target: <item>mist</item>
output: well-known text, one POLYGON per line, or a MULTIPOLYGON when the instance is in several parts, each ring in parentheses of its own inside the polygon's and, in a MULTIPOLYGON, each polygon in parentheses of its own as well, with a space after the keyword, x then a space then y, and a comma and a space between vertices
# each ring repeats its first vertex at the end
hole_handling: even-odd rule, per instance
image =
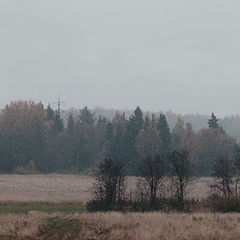
POLYGON ((55 101, 59 94, 66 104, 66 108, 80 108, 84 106, 94 107, 99 105, 105 108, 124 109, 133 109, 139 105, 146 111, 166 111, 170 110, 180 113, 200 113, 207 114, 214 112, 220 116, 239 113, 239 96, 238 91, 240 84, 238 80, 240 75, 239 62, 240 22, 239 9, 240 5, 238 1, 209 0, 197 1, 183 0, 157 1, 153 0, 147 1, 138 0, 124 1, 99 1, 95 0, 83 1, 71 0, 67 1, 47 0, 38 1, 22 0, 23 1, 11 0, 0 2, 0 103, 1 108, 11 100, 30 99, 41 101, 45 104, 55 101))

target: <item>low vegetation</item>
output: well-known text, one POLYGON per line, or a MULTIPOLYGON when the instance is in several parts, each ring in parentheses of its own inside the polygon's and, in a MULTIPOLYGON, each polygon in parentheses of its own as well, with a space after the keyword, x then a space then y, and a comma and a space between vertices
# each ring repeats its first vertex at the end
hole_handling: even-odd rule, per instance
POLYGON ((105 240, 159 240, 236 240, 240 239, 240 215, 231 213, 227 214, 198 213, 190 214, 179 214, 175 213, 167 214, 157 212, 145 213, 134 213, 126 214, 114 212, 108 213, 93 213, 95 214, 86 213, 70 215, 54 214, 44 214, 40 212, 35 212, 25 215, 0 215, 0 239, 7 240, 60 240, 64 239, 69 240, 88 240, 92 239, 105 240))
MULTIPOLYGON (((33 188, 46 178, 52 184, 51 188, 58 186, 60 179, 71 179, 72 185, 82 185, 79 191, 79 202, 75 197, 73 202, 56 201, 42 202, 22 201, 15 196, 16 202, 8 201, 5 195, 5 201, 0 203, 0 240, 60 240, 64 239, 68 240, 85 240, 95 239, 104 240, 139 240, 143 239, 156 240, 231 240, 236 240, 240 238, 240 214, 231 211, 240 211, 240 199, 234 196, 227 198, 213 198, 208 198, 206 190, 212 181, 210 178, 200 178, 196 180, 190 188, 187 196, 185 200, 185 208, 188 212, 176 212, 175 206, 177 198, 163 198, 158 202, 160 211, 153 212, 152 209, 146 209, 145 213, 138 212, 148 205, 143 202, 139 202, 140 206, 135 203, 131 207, 129 203, 120 211, 102 212, 94 212, 90 213, 86 211, 85 203, 81 203, 80 199, 86 199, 89 193, 85 191, 85 186, 89 187, 89 182, 93 182, 93 179, 89 177, 79 177, 72 175, 65 176, 57 175, 37 175, 33 176, 23 175, 6 175, 4 180, 3 176, 0 176, 0 185, 1 189, 9 190, 8 186, 13 189, 17 186, 18 182, 32 181, 33 188), (8 177, 11 177, 12 186, 9 184, 8 177)), ((126 195, 129 196, 136 183, 138 182, 137 178, 129 178, 126 180, 127 188, 126 195)), ((46 185, 41 185, 42 189, 41 195, 47 199, 49 187, 46 183, 46 185)), ((62 184, 63 195, 71 195, 71 189, 67 192, 67 187, 62 184)), ((26 188, 19 188, 19 192, 28 192, 26 188)))

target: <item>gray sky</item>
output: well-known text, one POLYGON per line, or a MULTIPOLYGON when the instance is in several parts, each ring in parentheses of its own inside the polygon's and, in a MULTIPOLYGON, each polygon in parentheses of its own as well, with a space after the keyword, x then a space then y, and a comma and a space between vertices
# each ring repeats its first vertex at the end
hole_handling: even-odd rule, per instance
POLYGON ((139 105, 145 110, 170 110, 181 113, 209 113, 213 111, 220 115, 240 113, 240 4, 239 0, 128 0, 20 0, 0 0, 0 107, 4 107, 10 100, 26 99, 41 100, 46 104, 56 100, 58 93, 66 103, 67 108, 72 107, 79 108, 85 106, 93 107, 99 105, 108 108, 131 109, 139 105))

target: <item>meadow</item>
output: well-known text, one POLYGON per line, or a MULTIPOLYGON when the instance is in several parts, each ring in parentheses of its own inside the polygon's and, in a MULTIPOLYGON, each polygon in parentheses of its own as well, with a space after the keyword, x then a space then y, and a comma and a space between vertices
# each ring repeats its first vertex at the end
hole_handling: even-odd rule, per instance
MULTIPOLYGON (((91 199, 91 194, 92 184, 94 180, 93 178, 89 176, 65 174, 50 174, 46 175, 40 174, 30 175, 6 174, 2 174, 0 177, 0 203, 5 202, 22 202, 26 203, 31 202, 47 202, 51 203, 72 202, 81 202, 85 203, 91 199)), ((193 197, 199 199, 207 196, 208 191, 208 185, 212 180, 209 178, 198 178, 194 184, 190 186, 189 191, 188 197, 192 198, 193 197)), ((135 188, 136 178, 134 177, 129 177, 127 180, 127 192, 134 192, 135 188)))
MULTIPOLYGON (((7 240, 70 240, 79 239, 88 240, 92 239, 107 240, 198 240, 235 240, 240 239, 240 214, 234 213, 220 214, 222 213, 213 213, 207 210, 191 213, 182 213, 172 212, 168 213, 160 212, 136 213, 128 212, 122 213, 118 212, 96 213, 90 213, 86 212, 85 203, 91 199, 91 189, 93 181, 93 177, 75 175, 48 174, 50 175, 0 175, 0 239, 7 240)), ((207 185, 211 182, 211 178, 202 178, 197 180, 195 184, 191 186, 189 197, 199 198, 203 198, 207 196, 208 189, 207 185)), ((128 178, 128 192, 133 191, 136 178, 128 178)))
POLYGON ((174 213, 166 214, 157 212, 147 213, 121 213, 117 212, 105 213, 77 213, 68 215, 57 213, 51 214, 35 211, 31 211, 27 214, 18 215, 14 214, 0 215, 0 239, 7 240, 13 239, 20 240, 32 240, 36 239, 47 240, 88 240, 92 239, 107 240, 240 240, 240 214, 221 214, 203 213, 185 214, 174 213))

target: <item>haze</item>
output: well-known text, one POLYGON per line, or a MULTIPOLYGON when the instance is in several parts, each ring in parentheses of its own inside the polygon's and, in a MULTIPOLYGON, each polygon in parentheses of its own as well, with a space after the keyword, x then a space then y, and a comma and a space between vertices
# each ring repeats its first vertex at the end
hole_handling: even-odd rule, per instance
POLYGON ((100 105, 106 108, 125 109, 132 109, 139 105, 145 110, 170 110, 181 113, 207 113, 214 112, 219 115, 234 114, 240 114, 239 100, 240 74, 240 28, 239 1, 211 0, 166 0, 123 0, 119 1, 109 0, 89 0, 85 1, 77 0, 43 0, 39 1, 27 0, 1 0, 0 6, 0 107, 15 99, 31 99, 45 103, 55 101, 58 94, 66 103, 66 107, 80 108, 86 105, 90 107, 100 105))

